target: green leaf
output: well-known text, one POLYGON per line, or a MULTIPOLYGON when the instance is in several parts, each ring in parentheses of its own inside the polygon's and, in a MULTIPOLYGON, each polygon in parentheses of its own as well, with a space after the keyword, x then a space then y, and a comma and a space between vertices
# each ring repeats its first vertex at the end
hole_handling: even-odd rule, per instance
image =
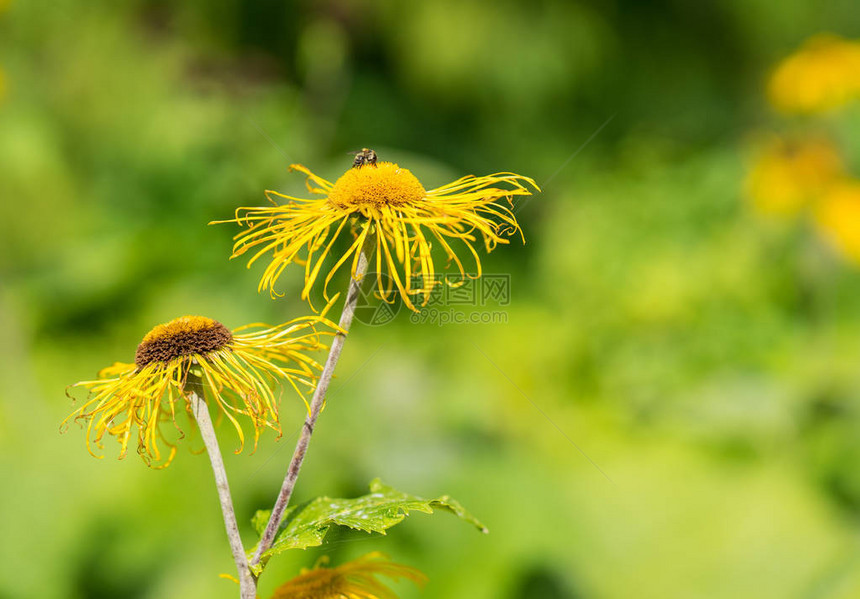
POLYGON ((252 518, 252 525, 258 536, 262 536, 268 523, 272 510, 258 510, 252 518))
MULTIPOLYGON (((326 534, 333 524, 365 532, 386 534, 387 529, 401 522, 411 511, 433 513, 434 509, 446 510, 478 528, 483 534, 488 532, 485 526, 467 511, 455 500, 446 495, 433 499, 427 499, 401 492, 382 483, 378 478, 370 483, 370 494, 352 499, 334 499, 326 497, 319 497, 303 505, 292 508, 285 519, 285 523, 270 549, 263 554, 264 559, 290 549, 300 549, 321 545, 326 534)), ((261 511, 254 516, 253 523, 259 534, 265 527, 270 512, 261 511)))

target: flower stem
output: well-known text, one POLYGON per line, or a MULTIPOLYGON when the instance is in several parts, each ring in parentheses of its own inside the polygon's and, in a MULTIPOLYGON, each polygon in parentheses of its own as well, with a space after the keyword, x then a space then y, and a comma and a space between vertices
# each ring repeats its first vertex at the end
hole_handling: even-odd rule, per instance
POLYGON ((361 281, 367 271, 368 261, 364 248, 361 248, 359 258, 349 286, 347 296, 339 323, 342 332, 337 332, 332 342, 328 356, 314 393, 310 407, 310 412, 307 416, 280 491, 275 503, 268 523, 250 563, 252 567, 260 563, 261 557, 272 545, 294 488, 301 467, 319 414, 324 403, 325 396, 341 353, 346 336, 352 322, 359 295, 361 281))
POLYGON ((195 391, 189 389, 194 383, 192 376, 189 372, 186 388, 193 415, 197 423, 211 462, 226 529, 227 534, 238 573, 241 599, 256 599, 256 582, 250 571, 244 547, 241 540, 223 460, 213 426, 207 404, 195 391))

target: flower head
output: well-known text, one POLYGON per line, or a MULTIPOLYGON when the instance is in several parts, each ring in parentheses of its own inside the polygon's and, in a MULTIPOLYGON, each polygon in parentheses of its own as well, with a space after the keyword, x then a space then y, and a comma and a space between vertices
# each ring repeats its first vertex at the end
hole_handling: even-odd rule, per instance
POLYGON ((860 43, 843 39, 835 35, 819 34, 809 39, 800 50, 784 59, 775 69, 768 83, 768 95, 772 105, 783 112, 807 114, 818 113, 837 108, 860 97, 860 43))
POLYGON ((334 324, 320 317, 300 318, 278 326, 250 325, 231 331, 218 321, 200 316, 185 316, 157 326, 147 333, 137 348, 133 363, 117 363, 100 371, 96 380, 77 382, 69 388, 84 387, 89 391, 88 400, 64 421, 74 420, 87 422, 87 446, 91 454, 96 455, 92 445, 101 450, 105 435, 114 436, 121 445, 120 458, 125 457, 133 432, 137 432, 138 452, 149 466, 167 466, 176 454, 176 446, 164 437, 161 425, 171 419, 176 426, 177 407, 188 409, 187 395, 194 390, 213 405, 233 424, 240 438, 239 453, 244 445, 244 433, 237 416, 247 417, 253 426, 255 448, 262 430, 268 427, 280 432, 277 401, 273 390, 278 379, 285 379, 303 398, 302 389, 314 389, 315 373, 321 367, 305 353, 325 348, 318 333, 314 327, 315 323, 334 324), (170 447, 168 455, 163 457, 159 441, 170 447))
POLYGON ((376 579, 376 574, 395 579, 405 578, 423 586, 427 578, 417 569, 391 562, 382 553, 374 552, 334 568, 325 567, 328 558, 322 558, 313 569, 303 569, 302 573, 277 589, 270 599, 396 599, 394 592, 376 579))
POLYGON ((831 184, 844 176, 844 165, 837 149, 827 139, 808 139, 789 141, 774 137, 760 152, 746 180, 746 193, 760 212, 782 216, 792 216, 819 198, 831 184))
POLYGON ((846 180, 841 183, 832 187, 823 197, 815 212, 816 222, 823 234, 844 257, 856 264, 860 264, 860 180, 846 180))
POLYGON ((448 261, 456 265, 461 283, 466 276, 481 276, 481 265, 476 245, 481 241, 488 252, 520 230, 513 212, 495 201, 531 194, 538 187, 532 179, 511 173, 499 173, 482 177, 468 176, 441 187, 428 191, 409 170, 389 162, 370 162, 354 166, 333 183, 318 176, 302 165, 291 165, 291 169, 306 174, 308 191, 322 197, 301 199, 266 190, 266 195, 274 206, 239 208, 231 221, 248 228, 235 237, 233 258, 252 251, 248 266, 271 251, 272 257, 259 283, 259 290, 268 289, 274 294, 276 282, 287 265, 295 263, 305 266, 305 283, 301 298, 307 299, 338 239, 347 232, 353 234, 345 250, 332 257, 335 264, 328 269, 323 287, 326 298, 328 282, 342 266, 351 261, 351 271, 354 276, 362 248, 374 250, 378 294, 388 302, 398 295, 415 311, 414 296, 420 296, 425 305, 436 282, 436 263, 432 250, 435 243, 448 261), (465 250, 476 272, 472 275, 460 255, 465 250), (274 198, 287 200, 279 205, 274 198))

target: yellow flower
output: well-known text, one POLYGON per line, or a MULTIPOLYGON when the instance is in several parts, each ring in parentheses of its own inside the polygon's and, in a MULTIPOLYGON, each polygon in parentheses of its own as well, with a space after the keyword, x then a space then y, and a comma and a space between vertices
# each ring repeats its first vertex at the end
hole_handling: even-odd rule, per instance
POLYGON ((405 578, 419 585, 426 583, 426 576, 416 569, 388 561, 384 555, 378 552, 374 552, 335 568, 328 568, 323 565, 328 561, 324 556, 313 569, 303 569, 302 573, 277 589, 270 599, 396 599, 395 592, 375 579, 375 575, 380 575, 395 579, 405 578))
POLYGON ((860 43, 846 40, 834 35, 820 34, 809 39, 800 50, 784 59, 775 69, 768 83, 768 94, 771 104, 779 110, 788 113, 818 113, 837 108, 860 97, 860 43))
POLYGON ((247 416, 253 424, 255 448, 261 432, 266 426, 280 432, 277 403, 273 390, 277 379, 286 379, 304 400, 301 388, 313 389, 319 364, 304 353, 325 348, 320 342, 320 333, 313 327, 317 323, 336 326, 321 317, 300 318, 275 327, 248 325, 231 331, 219 322, 202 316, 184 316, 153 328, 137 347, 134 363, 117 363, 100 371, 96 380, 78 382, 68 388, 83 387, 89 391, 87 401, 64 421, 64 425, 71 419, 87 422, 87 446, 91 454, 97 457, 92 445, 102 450, 104 435, 114 436, 121 445, 120 459, 125 457, 132 434, 137 429, 138 452, 149 466, 166 467, 176 454, 175 445, 165 439, 160 425, 171 419, 176 427, 177 406, 190 409, 185 396, 193 390, 219 409, 236 428, 240 441, 239 453, 244 445, 244 433, 236 415, 247 416), (159 445, 160 440, 170 447, 168 456, 163 460, 159 445))
POLYGON ((820 197, 831 184, 844 176, 844 166, 838 151, 829 141, 822 139, 808 139, 791 142, 775 137, 765 147, 756 160, 746 179, 746 194, 761 212, 782 216, 792 216, 820 197))
POLYGON ((815 213, 817 224, 826 238, 848 259, 860 265, 860 180, 847 180, 839 184, 834 185, 822 199, 815 213))
POLYGON ((476 246, 479 235, 487 252, 520 230, 513 211, 494 202, 504 197, 510 202, 513 196, 532 195, 529 186, 539 189, 532 179, 511 173, 499 173, 482 177, 468 176, 428 192, 411 171, 389 162, 375 163, 375 153, 373 162, 351 168, 333 184, 300 165, 291 165, 290 169, 306 174, 308 191, 324 197, 309 199, 297 198, 266 190, 266 196, 275 206, 239 208, 234 219, 220 222, 235 222, 249 228, 236 236, 232 258, 253 250, 248 266, 270 251, 273 256, 260 281, 259 291, 268 288, 275 295, 274 285, 286 266, 293 262, 305 266, 305 283, 301 297, 307 300, 329 254, 336 254, 336 261, 325 276, 324 293, 328 300, 327 285, 337 270, 351 260, 351 271, 354 276, 362 246, 375 250, 375 265, 371 259, 371 270, 376 272, 378 294, 388 302, 399 293, 408 307, 415 310, 412 296, 421 295, 426 305, 436 281, 436 268, 431 249, 436 242, 449 263, 456 264, 461 282, 465 276, 481 276, 481 265, 476 246), (347 229, 353 236, 343 251, 334 252, 335 243, 347 229), (457 251, 468 251, 476 272, 470 273, 457 251), (279 206, 272 196, 288 201, 279 206))

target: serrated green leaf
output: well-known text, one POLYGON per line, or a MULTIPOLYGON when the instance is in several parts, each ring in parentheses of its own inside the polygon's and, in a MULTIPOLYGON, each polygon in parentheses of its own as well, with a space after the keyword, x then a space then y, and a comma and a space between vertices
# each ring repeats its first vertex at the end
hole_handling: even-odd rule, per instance
MULTIPOLYGON (((378 478, 370 483, 370 494, 351 499, 334 499, 326 497, 319 497, 302 506, 295 507, 285 520, 284 526, 270 549, 263 554, 264 559, 290 549, 300 549, 321 545, 326 534, 333 524, 365 532, 386 534, 387 529, 401 522, 411 511, 433 513, 434 509, 447 510, 486 533, 486 527, 466 510, 460 503, 446 495, 433 499, 426 499, 399 491, 382 483, 378 478)), ((268 513, 258 511, 254 518, 254 527, 261 533, 266 524, 268 513)))

